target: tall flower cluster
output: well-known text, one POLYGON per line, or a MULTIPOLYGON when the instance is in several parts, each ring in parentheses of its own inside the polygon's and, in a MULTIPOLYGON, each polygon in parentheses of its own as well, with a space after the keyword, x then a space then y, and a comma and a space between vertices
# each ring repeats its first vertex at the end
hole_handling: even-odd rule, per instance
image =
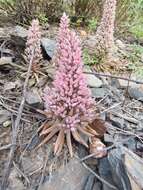
POLYGON ((72 130, 75 130, 77 126, 81 124, 82 120, 88 121, 91 120, 93 112, 92 108, 93 102, 90 91, 87 87, 86 80, 82 70, 81 51, 79 43, 79 41, 76 36, 73 32, 69 31, 67 37, 68 38, 64 40, 64 42, 60 44, 62 47, 60 54, 60 57, 58 61, 58 69, 53 85, 52 93, 50 93, 51 90, 47 89, 46 89, 44 98, 45 102, 46 109, 51 112, 61 121, 60 126, 61 127, 72 130))
POLYGON ((116 7, 117 0, 105 0, 105 1, 103 9, 103 14, 102 19, 100 25, 97 30, 96 35, 96 48, 98 53, 101 54, 108 54, 112 53, 112 49, 114 48, 114 23, 115 19, 116 7))
POLYGON ((81 58, 81 51, 79 39, 77 38, 76 34, 68 29, 68 17, 64 14, 61 20, 57 46, 58 50, 58 57, 56 65, 57 65, 57 70, 55 78, 53 82, 53 89, 46 88, 44 92, 45 107, 47 113, 52 113, 52 118, 54 118, 56 122, 53 127, 46 129, 44 128, 41 133, 41 134, 45 135, 47 133, 50 135, 47 137, 47 141, 54 134, 59 131, 59 135, 55 144, 55 153, 57 153, 61 145, 61 141, 59 144, 59 138, 66 136, 67 140, 67 144, 69 148, 70 153, 72 156, 71 143, 71 133, 75 140, 87 146, 80 136, 79 131, 87 135, 91 135, 86 128, 87 124, 92 121, 94 117, 94 102, 91 96, 90 89, 87 87, 85 75, 83 73, 83 64, 81 58), (53 131, 55 129, 55 133, 53 131), (52 132, 54 133, 51 135, 52 132))
POLYGON ((26 44, 26 48, 25 52, 27 57, 27 59, 29 62, 32 56, 33 52, 34 51, 33 61, 32 65, 33 67, 31 68, 33 68, 38 65, 42 57, 40 45, 41 41, 41 34, 40 29, 39 22, 36 18, 35 20, 33 20, 30 27, 29 27, 27 40, 26 44))
POLYGON ((107 55, 107 56, 112 54, 114 47, 114 23, 115 19, 116 7, 117 0, 105 0, 105 2, 103 6, 103 13, 100 25, 99 26, 97 29, 96 34, 93 40, 93 42, 89 44, 89 48, 91 49, 91 53, 94 49, 96 54, 96 55, 100 57, 107 55))

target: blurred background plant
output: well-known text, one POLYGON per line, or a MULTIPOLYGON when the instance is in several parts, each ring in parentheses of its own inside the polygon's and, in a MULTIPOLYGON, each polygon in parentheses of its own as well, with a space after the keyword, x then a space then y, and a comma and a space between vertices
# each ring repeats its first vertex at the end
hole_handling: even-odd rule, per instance
POLYGON ((63 13, 62 6, 63 4, 61 0, 38 0, 0 0, 0 21, 9 20, 12 22, 16 22, 16 24, 21 24, 21 25, 25 24, 29 24, 31 21, 33 19, 38 17, 42 22, 47 22, 47 18, 49 22, 54 22, 58 20, 61 15, 62 11, 63 13))
POLYGON ((96 20, 101 17, 102 1, 100 0, 71 0, 68 4, 69 10, 68 8, 69 12, 69 13, 72 17, 72 21, 78 23, 80 19, 80 23, 83 25, 88 25, 89 19, 93 18, 97 18, 94 20, 96 20))
POLYGON ((89 19, 88 22, 88 27, 90 31, 95 31, 97 26, 97 22, 96 18, 92 17, 94 18, 89 19))
POLYGON ((85 65, 89 65, 90 66, 94 65, 99 64, 99 61, 97 57, 95 56, 97 55, 90 55, 88 51, 89 50, 85 48, 84 50, 83 48, 83 61, 85 65))
POLYGON ((37 17, 39 21, 42 25, 44 25, 48 23, 48 18, 45 13, 41 13, 37 15, 37 17))
POLYGON ((118 1, 117 9, 116 20, 116 25, 118 29, 117 32, 120 33, 129 34, 136 38, 142 38, 143 40, 143 29, 142 31, 143 25, 143 0, 122 0, 118 1))
POLYGON ((127 58, 129 62, 128 67, 128 69, 134 73, 138 76, 142 78, 143 78, 143 47, 139 45, 135 44, 131 45, 130 46, 130 52, 127 56, 126 58, 127 58))
MULTIPOLYGON (((53 22, 57 22, 64 11, 70 16, 72 22, 77 26, 87 26, 90 31, 95 31, 98 24, 100 20, 102 13, 102 7, 104 0, 20 0, 0 0, 0 23, 6 22, 9 20, 18 24, 24 25, 25 24, 29 24, 33 18, 37 18, 38 17, 40 21, 44 24, 48 21, 49 23, 53 22)), ((143 39, 143 0, 120 0, 117 2, 116 21, 116 34, 121 35, 124 33, 126 35, 130 34, 135 38, 143 39)))

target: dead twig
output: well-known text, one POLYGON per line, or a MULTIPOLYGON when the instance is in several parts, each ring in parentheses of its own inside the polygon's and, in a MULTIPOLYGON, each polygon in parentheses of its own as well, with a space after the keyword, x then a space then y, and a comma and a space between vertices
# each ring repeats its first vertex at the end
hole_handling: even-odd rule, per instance
MULTIPOLYGON (((143 136, 142 138, 143 134, 142 133, 139 135, 134 133, 130 131, 127 131, 123 129, 119 128, 118 127, 109 125, 108 127, 114 130, 116 129, 117 130, 123 132, 123 134, 130 135, 131 135, 138 138, 141 143, 143 144, 143 136)), ((116 133, 117 133, 117 132, 116 131, 116 133)))
MULTIPOLYGON (((117 141, 112 144, 112 145, 108 147, 103 149, 103 151, 106 150, 104 151, 108 151, 114 148, 119 146, 124 143, 133 138, 134 137, 129 137, 125 139, 120 142, 117 141)), ((82 162, 90 158, 94 157, 95 158, 96 157, 95 153, 91 153, 93 154, 90 154, 80 159, 81 163, 82 162)))
POLYGON ((5 145, 1 147, 0 146, 0 151, 1 151, 11 148, 11 146, 14 144, 7 144, 9 145, 5 145))
POLYGON ((0 61, 0 66, 7 65, 9 65, 14 68, 14 67, 23 71, 26 71, 28 69, 23 66, 17 64, 13 62, 11 62, 11 60, 7 58, 8 59, 4 58, 1 58, 0 61))
MULTIPOLYGON (((10 111, 13 115, 17 116, 18 113, 19 112, 5 105, 1 100, 0 98, 0 105, 4 107, 6 110, 10 111)), ((23 118, 21 118, 21 120, 28 123, 33 123, 31 121, 23 118)), ((32 113, 29 114, 22 113, 22 115, 26 116, 27 118, 27 116, 30 117, 32 116, 30 114, 32 113)))
POLYGON ((9 40, 10 39, 6 40, 8 39, 4 40, 0 47, 0 57, 4 56, 3 55, 3 50, 5 45, 9 40))
POLYGON ((102 111, 100 114, 107 112, 108 112, 113 109, 121 105, 123 103, 121 102, 119 103, 117 103, 110 107, 102 111))
POLYGON ((19 168, 13 160, 13 164, 19 174, 23 177, 24 177, 28 184, 30 184, 30 182, 28 178, 19 168))
POLYGON ((13 128, 12 143, 13 145, 10 150, 7 166, 3 176, 2 181, 1 190, 6 190, 7 185, 7 181, 9 177, 10 173, 10 170, 12 165, 12 161, 14 157, 16 149, 16 145, 18 133, 20 126, 20 122, 24 106, 26 97, 27 87, 31 71, 33 60, 34 54, 34 50, 33 50, 31 58, 28 69, 27 76, 24 83, 23 91, 23 95, 20 106, 19 107, 17 117, 15 123, 13 124, 13 128))
POLYGON ((19 160, 21 161, 26 151, 30 145, 32 141, 35 137, 37 134, 36 132, 36 134, 31 137, 33 138, 31 138, 26 146, 20 156, 20 159, 19 160))
POLYGON ((36 173, 37 173, 42 170, 43 166, 44 165, 41 166, 37 169, 28 174, 29 177, 36 173))
MULTIPOLYGON (((13 113, 13 115, 17 115, 18 111, 17 112, 17 107, 16 105, 14 109, 13 109, 9 106, 6 105, 3 100, 7 100, 6 101, 14 103, 18 105, 19 107, 20 103, 21 102, 13 100, 5 97, 1 95, 0 96, 0 106, 1 104, 4 108, 13 113)), ((33 117, 33 112, 26 110, 24 110, 22 114, 24 116, 29 117, 33 117)), ((36 111, 36 108, 33 107, 27 104, 26 103, 24 107, 27 108, 29 108, 35 111, 36 111)), ((31 123, 32 123, 32 122, 23 118, 20 119, 24 121, 26 122, 31 123)), ((39 115, 39 114, 34 113, 34 114, 38 119, 39 115)), ((15 97, 14 98, 15 100, 15 97)))
MULTIPOLYGON (((96 158, 96 157, 95 153, 91 153, 93 154, 90 154, 84 157, 80 160, 82 162, 92 157, 96 158)), ((112 145, 106 148, 103 148, 103 151, 108 151, 116 146, 115 145, 115 144, 112 145)))
POLYGON ((108 93, 107 95, 105 95, 102 99, 97 102, 96 103, 96 107, 98 105, 108 97, 108 93))
POLYGON ((124 119, 131 123, 133 123, 137 125, 139 122, 138 120, 132 117, 129 117, 124 115, 120 113, 114 112, 116 111, 112 111, 109 113, 111 113, 117 117, 123 118, 124 119))
POLYGON ((0 135, 0 139, 8 135, 8 132, 4 132, 0 135))
POLYGON ((132 105, 137 103, 138 101, 143 100, 143 97, 138 98, 137 100, 133 100, 133 101, 126 105, 124 105, 124 108, 128 108, 129 107, 133 108, 133 106, 132 105))
POLYGON ((139 119, 136 117, 134 117, 136 116, 124 109, 122 109, 122 111, 133 117, 135 119, 139 121, 141 121, 141 119, 139 119))

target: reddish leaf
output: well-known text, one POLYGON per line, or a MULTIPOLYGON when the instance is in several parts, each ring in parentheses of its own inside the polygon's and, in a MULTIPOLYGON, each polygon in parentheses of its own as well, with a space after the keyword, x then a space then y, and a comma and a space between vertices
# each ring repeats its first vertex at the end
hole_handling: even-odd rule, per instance
POLYGON ((90 127, 98 133, 99 134, 94 136, 102 137, 106 131, 106 126, 105 121, 101 120, 103 119, 98 118, 96 119, 90 124, 89 125, 90 127))

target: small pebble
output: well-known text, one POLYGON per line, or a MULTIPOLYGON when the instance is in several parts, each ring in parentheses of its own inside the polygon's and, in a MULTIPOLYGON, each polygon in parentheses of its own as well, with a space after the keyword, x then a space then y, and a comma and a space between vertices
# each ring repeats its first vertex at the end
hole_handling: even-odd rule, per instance
POLYGON ((8 120, 3 123, 3 127, 5 127, 5 128, 10 126, 11 124, 11 122, 12 121, 8 120))

